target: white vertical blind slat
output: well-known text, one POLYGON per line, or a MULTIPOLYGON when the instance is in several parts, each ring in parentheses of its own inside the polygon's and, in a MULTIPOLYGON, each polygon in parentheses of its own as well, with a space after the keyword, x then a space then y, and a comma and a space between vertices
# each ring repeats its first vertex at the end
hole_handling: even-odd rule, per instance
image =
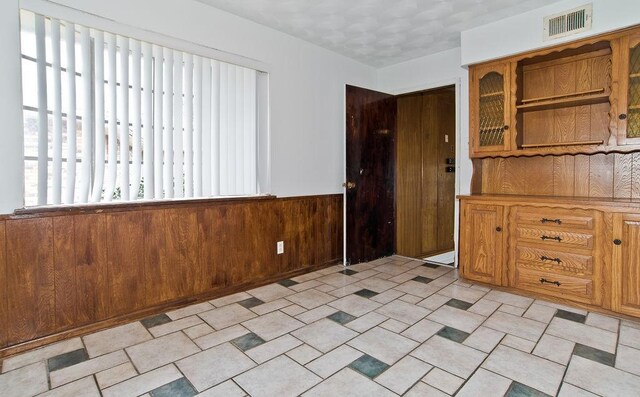
POLYGON ((236 176, 235 185, 236 187, 235 194, 244 194, 244 152, 243 154, 244 144, 245 105, 244 102, 244 68, 240 67, 236 67, 236 111, 235 152, 236 176))
POLYGON ((163 102, 164 98, 163 85, 164 78, 163 49, 156 45, 153 46, 154 68, 153 107, 154 119, 153 131, 154 163, 153 167, 154 177, 154 182, 153 197, 160 200, 163 196, 163 129, 163 102))
POLYGON ((131 109, 132 135, 131 155, 132 159, 131 168, 131 187, 130 198, 134 200, 138 199, 141 179, 142 167, 142 109, 141 54, 141 43, 137 40, 131 40, 131 85, 132 105, 131 109))
POLYGON ((121 200, 130 200, 130 194, 129 157, 130 152, 129 141, 129 39, 124 37, 119 36, 118 39, 120 50, 120 70, 121 72, 119 81, 120 87, 120 108, 118 112, 120 128, 120 140, 119 144, 120 148, 120 188, 121 200))
POLYGON ((173 102, 174 89, 173 74, 174 63, 173 60, 173 50, 164 48, 164 68, 163 70, 164 80, 163 84, 164 88, 164 96, 163 100, 164 108, 164 128, 163 139, 164 161, 163 176, 164 194, 164 198, 174 198, 173 183, 173 110, 174 109, 173 102))
POLYGON ((61 57, 61 38, 60 21, 52 18, 51 23, 52 72, 53 100, 52 112, 53 114, 53 126, 52 147, 53 151, 52 158, 53 162, 52 167, 52 204, 61 204, 62 200, 62 90, 61 57))
POLYGON ((154 145, 152 123, 153 118, 152 105, 153 99, 152 88, 153 68, 151 43, 142 42, 142 54, 143 58, 142 69, 142 118, 143 164, 144 192, 144 198, 149 199, 153 198, 154 192, 154 180, 153 176, 154 156, 153 143, 154 145))
POLYGON ((183 53, 179 51, 174 51, 174 98, 173 106, 174 116, 174 132, 173 136, 174 156, 174 169, 173 173, 174 183, 174 198, 181 198, 184 196, 183 191, 183 160, 184 156, 183 151, 183 114, 184 110, 183 91, 183 53))
POLYGON ((193 195, 196 197, 202 197, 202 184, 203 180, 202 175, 202 155, 203 149, 202 140, 203 118, 202 95, 203 90, 202 83, 203 78, 202 73, 202 58, 198 56, 194 56, 194 77, 193 81, 194 91, 194 115, 193 142, 194 186, 193 195))
POLYGON ((43 205, 47 203, 48 177, 48 119, 47 96, 46 64, 45 27, 45 21, 44 17, 40 15, 36 15, 35 20, 37 71, 38 103, 38 204, 43 205))
POLYGON ((229 65, 227 73, 227 110, 228 124, 226 133, 227 141, 227 165, 225 174, 227 174, 227 193, 232 195, 237 194, 236 179, 236 172, 235 151, 237 135, 236 133, 237 129, 236 110, 237 112, 236 89, 236 74, 237 68, 233 65, 229 65))
POLYGON ((76 79, 75 56, 75 25, 71 23, 67 22, 65 30, 65 36, 67 56, 67 78, 68 100, 67 125, 67 176, 65 196, 63 202, 66 204, 72 204, 75 200, 76 163, 77 157, 77 124, 76 101, 76 79))
POLYGON ((101 200, 104 182, 105 160, 105 97, 104 93, 105 89, 104 76, 104 35, 102 31, 96 31, 94 34, 94 72, 95 76, 94 87, 95 85, 94 93, 95 103, 94 108, 95 128, 94 126, 95 137, 94 141, 95 147, 95 167, 92 193, 91 198, 91 202, 97 202, 101 200))
POLYGON ((217 106, 219 106, 219 143, 218 152, 219 161, 218 165, 219 191, 220 196, 229 194, 228 148, 229 115, 228 104, 229 106, 228 95, 229 88, 228 79, 228 73, 229 65, 224 63, 219 63, 219 93, 217 106))
POLYGON ((108 173, 105 185, 104 200, 108 202, 112 201, 117 181, 117 171, 118 167, 117 160, 117 135, 118 131, 117 122, 117 54, 116 37, 112 34, 106 32, 105 37, 107 44, 107 57, 108 77, 107 81, 109 103, 108 108, 108 173))
POLYGON ((193 197, 193 184, 194 186, 193 171, 194 167, 193 160, 193 99, 193 58, 191 54, 184 54, 184 118, 183 122, 184 130, 183 144, 184 158, 184 197, 193 197))
POLYGON ((211 195, 216 196, 221 194, 220 183, 221 143, 221 136, 220 132, 222 123, 220 98, 221 98, 221 72, 220 62, 213 60, 211 63, 212 68, 211 79, 211 153, 210 161, 211 183, 211 195))
POLYGON ((253 171, 255 166, 254 162, 255 156, 255 138, 254 134, 255 128, 255 113, 256 109, 255 104, 255 84, 256 78, 255 71, 244 68, 244 111, 245 119, 243 135, 244 135, 244 144, 242 150, 244 154, 243 163, 243 170, 244 174, 243 179, 244 183, 243 190, 244 194, 251 194, 255 193, 255 175, 253 171))
POLYGON ((90 32, 88 28, 80 26, 80 43, 82 72, 81 73, 83 110, 82 113, 82 147, 80 177, 79 202, 84 203, 88 202, 91 186, 93 162, 93 114, 92 81, 91 42, 90 32))

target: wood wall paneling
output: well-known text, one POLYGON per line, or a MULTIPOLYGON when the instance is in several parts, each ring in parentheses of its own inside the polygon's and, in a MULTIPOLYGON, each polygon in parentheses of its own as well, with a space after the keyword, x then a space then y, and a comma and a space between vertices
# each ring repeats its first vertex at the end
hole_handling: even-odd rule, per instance
POLYGON ((53 223, 51 218, 12 220, 6 221, 6 249, 8 312, 7 332, 9 345, 29 340, 53 332, 55 328, 55 305, 53 243, 53 223))
POLYGON ((74 217, 58 217, 53 219, 53 240, 55 307, 55 330, 63 330, 69 328, 77 323, 76 274, 76 266, 74 221, 74 217))
POLYGON ((0 349, 8 344, 8 319, 7 278, 6 245, 6 241, 5 222, 0 220, 0 324, 4 324, 0 328, 0 349))
POLYGON ((438 250, 438 175, 437 168, 442 165, 438 163, 438 145, 439 135, 438 130, 440 122, 439 117, 438 96, 434 95, 424 95, 422 103, 422 175, 421 182, 422 186, 421 193, 420 221, 421 231, 421 254, 432 252, 438 250))
POLYGON ((102 214, 73 215, 74 222, 76 279, 75 288, 77 315, 77 325, 82 325, 106 319, 109 315, 109 299, 110 295, 108 273, 107 240, 107 216, 102 214))
POLYGON ((446 172, 448 158, 456 159, 456 136, 455 125, 456 121, 455 110, 455 92, 453 91, 438 95, 439 118, 438 137, 438 162, 437 166, 438 180, 437 192, 438 200, 438 227, 437 250, 446 250, 454 248, 455 189, 455 173, 446 172))

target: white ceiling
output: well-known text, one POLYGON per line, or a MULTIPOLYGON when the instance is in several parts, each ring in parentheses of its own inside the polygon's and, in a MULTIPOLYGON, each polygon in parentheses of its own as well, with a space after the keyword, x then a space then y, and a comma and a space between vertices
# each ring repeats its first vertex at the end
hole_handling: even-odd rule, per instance
POLYGON ((366 0, 196 0, 292 35, 375 67, 387 66, 459 46, 461 31, 556 2, 557 0, 366 0))

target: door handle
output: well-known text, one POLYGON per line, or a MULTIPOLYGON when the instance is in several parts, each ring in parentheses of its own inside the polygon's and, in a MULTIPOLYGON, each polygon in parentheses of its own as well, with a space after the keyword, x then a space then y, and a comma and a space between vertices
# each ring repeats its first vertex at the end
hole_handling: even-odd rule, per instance
POLYGON ((354 182, 349 181, 344 183, 343 182, 342 186, 349 190, 350 189, 352 189, 356 187, 356 183, 354 182))

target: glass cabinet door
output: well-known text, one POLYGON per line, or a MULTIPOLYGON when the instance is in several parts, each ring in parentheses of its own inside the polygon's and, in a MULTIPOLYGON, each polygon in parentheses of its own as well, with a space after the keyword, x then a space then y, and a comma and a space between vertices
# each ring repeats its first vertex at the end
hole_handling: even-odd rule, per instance
POLYGON ((620 98, 620 105, 621 109, 618 116, 619 122, 619 144, 640 144, 640 35, 636 34, 622 38, 622 61, 621 70, 623 71, 620 98))
POLYGON ((508 96, 508 68, 506 63, 500 63, 476 70, 472 83, 470 99, 472 101, 473 116, 471 128, 472 153, 476 152, 499 151, 508 150, 509 143, 508 136, 509 105, 508 96))

